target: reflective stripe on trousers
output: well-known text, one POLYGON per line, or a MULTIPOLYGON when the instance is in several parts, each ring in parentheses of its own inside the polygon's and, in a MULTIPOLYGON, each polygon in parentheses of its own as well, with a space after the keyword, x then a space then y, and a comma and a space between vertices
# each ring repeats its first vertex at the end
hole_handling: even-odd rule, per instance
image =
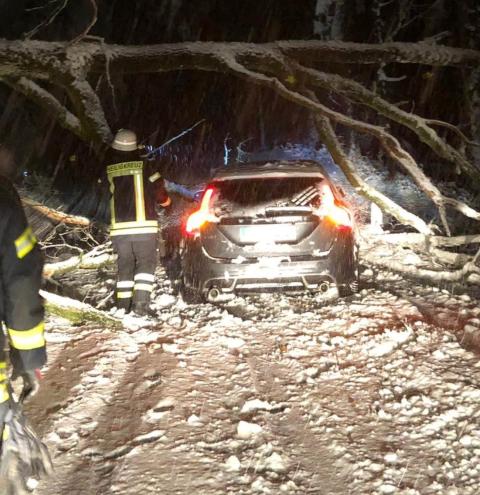
POLYGON ((8 400, 9 399, 9 395, 7 383, 8 378, 7 375, 7 367, 6 362, 0 362, 0 404, 2 404, 8 400))

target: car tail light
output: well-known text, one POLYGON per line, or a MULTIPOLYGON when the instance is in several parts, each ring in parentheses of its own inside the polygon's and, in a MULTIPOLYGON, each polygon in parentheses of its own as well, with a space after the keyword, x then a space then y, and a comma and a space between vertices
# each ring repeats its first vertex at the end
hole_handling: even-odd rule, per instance
POLYGON ((331 221, 339 228, 352 228, 353 224, 351 216, 347 209, 333 204, 328 208, 325 216, 331 221))
POLYGON ((336 225, 339 228, 353 228, 353 223, 350 212, 345 208, 336 204, 332 189, 326 184, 322 184, 320 188, 320 205, 317 211, 318 215, 326 218, 336 225))
POLYGON ((209 187, 205 192, 202 199, 201 203, 200 208, 189 216, 186 223, 185 229, 186 233, 192 235, 198 232, 203 225, 208 222, 216 221, 217 220, 214 214, 210 210, 210 202, 215 189, 209 187))

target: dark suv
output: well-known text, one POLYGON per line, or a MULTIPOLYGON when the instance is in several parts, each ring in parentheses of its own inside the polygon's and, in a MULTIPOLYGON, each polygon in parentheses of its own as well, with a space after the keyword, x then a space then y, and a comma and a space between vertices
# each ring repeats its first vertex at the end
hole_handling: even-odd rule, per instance
POLYGON ((304 290, 325 292, 335 288, 338 295, 345 295, 357 289, 358 266, 352 216, 336 187, 332 184, 324 170, 314 161, 277 161, 232 165, 216 173, 203 192, 200 207, 187 218, 184 227, 182 271, 184 293, 193 298, 197 297, 213 301, 223 293, 254 292, 265 290, 304 290))

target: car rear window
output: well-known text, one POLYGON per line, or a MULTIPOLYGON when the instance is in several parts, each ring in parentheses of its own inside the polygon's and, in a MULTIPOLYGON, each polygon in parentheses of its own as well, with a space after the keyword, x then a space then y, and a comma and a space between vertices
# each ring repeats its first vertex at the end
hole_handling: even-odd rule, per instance
POLYGON ((290 200, 309 187, 320 184, 321 180, 314 178, 276 178, 254 179, 245 179, 217 182, 214 186, 218 192, 217 199, 218 202, 228 202, 243 205, 253 205, 273 201, 286 200, 290 200))

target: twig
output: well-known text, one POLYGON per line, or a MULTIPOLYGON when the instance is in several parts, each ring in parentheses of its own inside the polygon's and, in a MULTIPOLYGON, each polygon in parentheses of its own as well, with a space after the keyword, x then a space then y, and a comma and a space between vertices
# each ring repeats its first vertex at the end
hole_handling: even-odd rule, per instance
POLYGON ((86 36, 87 36, 92 27, 96 24, 98 17, 98 7, 96 1, 97 0, 90 0, 90 3, 92 7, 93 13, 92 12, 92 17, 89 23, 82 33, 81 33, 67 44, 69 46, 81 40, 86 36))
POLYGON ((42 245, 42 250, 57 248, 67 248, 73 250, 75 250, 80 253, 83 253, 83 250, 80 248, 76 246, 72 246, 72 245, 65 243, 61 243, 63 244, 54 244, 42 245))
MULTIPOLYGON (((62 5, 58 7, 57 8, 53 13, 51 17, 43 21, 35 27, 30 31, 26 33, 25 38, 25 39, 29 39, 34 35, 41 29, 46 26, 50 25, 60 13, 64 10, 67 5, 69 0, 64 0, 62 5)), ((49 2, 52 3, 54 2, 49 2)))
POLYGON ((172 142, 178 139, 192 130, 200 124, 204 122, 207 119, 201 119, 201 120, 197 122, 189 128, 184 130, 175 136, 171 138, 156 148, 147 153, 147 158, 151 159, 155 157, 155 155, 159 153, 162 148, 163 148, 172 142))
POLYGON ((57 0, 50 0, 49 2, 44 5, 36 6, 38 7, 24 8, 25 12, 29 12, 33 11, 42 10, 48 7, 48 5, 56 3, 57 0))
POLYGON ((431 125, 436 125, 444 127, 448 129, 449 129, 455 133, 463 140, 470 145, 480 147, 480 143, 477 142, 469 139, 462 131, 455 126, 449 123, 443 121, 432 119, 425 119, 426 122, 431 125))

